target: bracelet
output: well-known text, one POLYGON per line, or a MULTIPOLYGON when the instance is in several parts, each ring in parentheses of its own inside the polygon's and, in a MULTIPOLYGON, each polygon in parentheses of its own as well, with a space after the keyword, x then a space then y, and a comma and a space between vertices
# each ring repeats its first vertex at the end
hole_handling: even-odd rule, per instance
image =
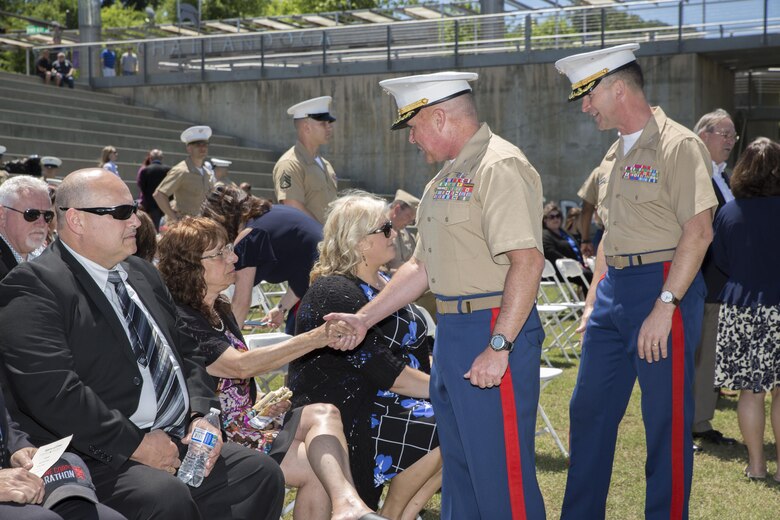
POLYGON ((279 310, 283 312, 281 313, 285 313, 288 311, 283 307, 281 302, 279 302, 276 307, 279 310))

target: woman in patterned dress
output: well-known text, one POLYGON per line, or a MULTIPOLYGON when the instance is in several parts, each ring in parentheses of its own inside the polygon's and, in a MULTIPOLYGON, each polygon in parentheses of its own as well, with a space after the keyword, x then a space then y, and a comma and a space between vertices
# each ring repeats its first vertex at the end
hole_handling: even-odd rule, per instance
MULTIPOLYGON (((381 513, 390 518, 414 518, 430 497, 441 486, 441 462, 434 412, 428 399, 429 378, 425 320, 413 305, 407 305, 376 325, 354 350, 344 352, 327 349, 316 350, 290 363, 287 381, 294 393, 293 404, 299 406, 317 402, 334 403, 340 410, 349 446, 353 477, 363 500, 372 507, 376 504, 384 484, 390 480, 391 486, 381 513)), ((379 293, 389 280, 379 269, 394 257, 394 231, 387 215, 387 202, 359 191, 342 197, 332 203, 324 228, 324 240, 319 246, 319 259, 312 271, 312 284, 301 302, 297 318, 296 333, 302 334, 321 326, 325 315, 334 312, 354 313, 379 293)))
MULTIPOLYGON (((780 271, 778 267, 780 252, 780 145, 765 138, 758 138, 748 145, 735 168, 731 180, 731 189, 735 198, 720 209, 714 223, 713 257, 717 266, 729 277, 719 298, 723 303, 720 310, 716 348, 716 386, 739 390, 738 415, 740 429, 748 451, 748 463, 744 473, 750 479, 764 479, 767 475, 767 466, 763 448, 765 421, 764 401, 767 392, 772 393, 771 423, 775 438, 776 452, 780 434, 780 271)), ((773 479, 780 482, 780 451, 773 479)))
MULTIPOLYGON (((279 463, 285 476, 286 484, 298 488, 293 518, 308 520, 363 520, 378 519, 358 496, 350 475, 347 447, 338 409, 332 405, 313 404, 286 413, 282 429, 258 430, 250 422, 254 416, 252 408, 256 401, 256 388, 252 377, 280 367, 303 354, 327 345, 330 328, 335 335, 338 327, 320 327, 308 333, 262 349, 249 351, 231 311, 229 301, 221 294, 235 279, 235 263, 237 259, 224 227, 209 219, 188 217, 170 227, 159 243, 159 268, 178 306, 186 332, 197 341, 206 360, 207 370, 214 377, 222 411, 222 426, 229 440, 266 452, 279 463)), ((281 414, 289 409, 289 401, 276 407, 269 415, 281 414)))

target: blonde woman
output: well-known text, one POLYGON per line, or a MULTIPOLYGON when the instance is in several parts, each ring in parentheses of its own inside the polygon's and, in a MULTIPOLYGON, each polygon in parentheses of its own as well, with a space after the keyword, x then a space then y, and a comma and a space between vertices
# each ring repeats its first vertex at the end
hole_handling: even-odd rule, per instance
MULTIPOLYGON (((350 452, 353 478, 363 500, 372 508, 376 505, 384 483, 391 481, 390 491, 381 512, 387 518, 413 519, 441 484, 441 463, 434 412, 428 399, 429 376, 424 369, 429 367, 425 320, 414 306, 407 305, 376 325, 353 351, 318 349, 290 363, 288 383, 294 393, 293 406, 319 402, 334 404, 341 411, 350 452)), ((379 293, 389 280, 379 269, 394 257, 394 231, 388 218, 386 202, 364 192, 354 192, 331 203, 319 249, 319 258, 312 271, 312 284, 302 300, 297 316, 296 333, 301 334, 320 326, 325 315, 332 312, 354 313, 379 293)))
POLYGON ((99 162, 98 166, 111 172, 118 176, 120 176, 118 168, 116 162, 118 158, 118 152, 116 148, 112 146, 105 146, 102 150, 100 162, 99 162))

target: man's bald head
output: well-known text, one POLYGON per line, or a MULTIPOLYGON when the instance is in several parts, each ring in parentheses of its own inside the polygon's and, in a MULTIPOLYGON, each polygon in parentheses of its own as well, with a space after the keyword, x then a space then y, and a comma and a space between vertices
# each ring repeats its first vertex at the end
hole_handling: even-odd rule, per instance
POLYGON ((123 218, 116 213, 98 213, 83 210, 87 208, 110 208, 132 205, 134 201, 128 188, 123 181, 110 172, 99 168, 91 168, 76 171, 66 176, 58 189, 57 199, 58 229, 61 240, 79 254, 108 269, 135 252, 136 248, 135 235, 140 222, 135 214, 127 212, 128 217, 123 218))

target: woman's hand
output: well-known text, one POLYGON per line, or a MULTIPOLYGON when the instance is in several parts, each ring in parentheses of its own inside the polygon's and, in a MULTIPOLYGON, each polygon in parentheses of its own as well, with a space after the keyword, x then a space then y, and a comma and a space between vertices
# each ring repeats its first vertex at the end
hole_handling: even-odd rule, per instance
POLYGON ((270 406, 267 410, 266 417, 276 417, 285 413, 291 409, 292 405, 291 401, 287 400, 283 400, 270 406))
POLYGON ((341 320, 333 320, 326 323, 320 327, 325 327, 327 335, 327 344, 332 348, 339 350, 353 350, 359 343, 355 329, 346 322, 341 320))
POLYGON ((278 307, 273 307, 261 321, 266 322, 266 326, 274 328, 278 328, 283 324, 284 320, 284 312, 278 307))

